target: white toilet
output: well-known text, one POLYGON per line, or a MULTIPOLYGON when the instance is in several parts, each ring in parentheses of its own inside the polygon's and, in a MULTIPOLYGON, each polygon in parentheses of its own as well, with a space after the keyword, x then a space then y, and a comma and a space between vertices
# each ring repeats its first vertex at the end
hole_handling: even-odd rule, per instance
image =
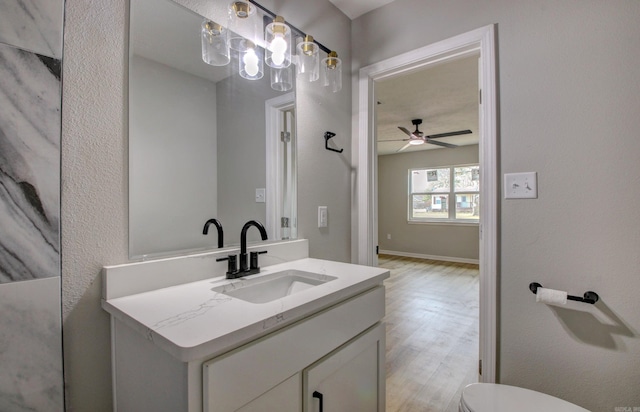
POLYGON ((552 396, 526 389, 507 385, 483 383, 476 383, 466 386, 463 390, 459 406, 459 412, 511 412, 515 411, 522 412, 590 412, 585 409, 573 404, 552 396))

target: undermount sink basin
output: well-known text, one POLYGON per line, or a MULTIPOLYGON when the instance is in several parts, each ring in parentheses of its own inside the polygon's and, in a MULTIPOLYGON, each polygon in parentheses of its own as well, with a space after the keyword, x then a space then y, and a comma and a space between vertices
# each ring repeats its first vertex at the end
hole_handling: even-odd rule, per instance
POLYGON ((252 303, 267 303, 331 281, 338 278, 332 276, 292 269, 266 275, 251 279, 243 279, 240 281, 213 288, 213 291, 252 303))

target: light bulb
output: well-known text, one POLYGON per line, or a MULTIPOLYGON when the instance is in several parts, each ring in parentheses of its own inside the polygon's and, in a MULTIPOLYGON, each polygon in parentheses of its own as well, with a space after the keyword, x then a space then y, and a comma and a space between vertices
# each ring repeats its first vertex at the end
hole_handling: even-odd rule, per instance
POLYGON ((271 45, 271 51, 275 54, 283 54, 283 56, 287 49, 287 43, 282 34, 276 34, 275 38, 272 40, 271 45))
POLYGON ((273 23, 268 24, 265 28, 266 55, 265 60, 266 64, 273 68, 283 68, 288 67, 291 63, 291 29, 286 25, 283 17, 279 16, 275 16, 273 23))
POLYGON ((259 70, 259 68, 257 64, 249 64, 245 66, 245 69, 248 75, 252 77, 256 76, 259 70))
POLYGON ((284 63, 285 59, 285 53, 287 49, 287 43, 285 39, 284 39, 282 35, 276 35, 276 36, 271 43, 272 61, 275 66, 280 66, 284 63))
POLYGON ((409 144, 412 145, 419 145, 424 144, 424 140, 420 138, 418 139, 413 139, 409 140, 409 144))
POLYGON ((257 74, 259 70, 258 63, 259 60, 254 50, 249 48, 243 58, 243 62, 245 66, 245 70, 247 74, 253 77, 257 74))
POLYGON ((285 57, 284 53, 273 53, 272 56, 272 60, 273 64, 277 66, 281 66, 283 63, 285 59, 285 57))

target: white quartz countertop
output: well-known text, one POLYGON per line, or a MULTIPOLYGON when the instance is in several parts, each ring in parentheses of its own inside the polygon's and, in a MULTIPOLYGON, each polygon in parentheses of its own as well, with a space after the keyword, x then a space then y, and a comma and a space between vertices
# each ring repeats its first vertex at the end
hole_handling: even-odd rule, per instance
POLYGON ((389 271, 385 269, 310 258, 306 258, 263 268, 260 274, 234 280, 218 277, 103 301, 103 308, 113 316, 139 332, 176 358, 186 362, 217 355, 310 315, 316 312, 382 283, 389 275, 389 271), (213 288, 229 283, 241 283, 254 278, 293 269, 337 277, 336 279, 267 303, 255 304, 213 291, 213 288))

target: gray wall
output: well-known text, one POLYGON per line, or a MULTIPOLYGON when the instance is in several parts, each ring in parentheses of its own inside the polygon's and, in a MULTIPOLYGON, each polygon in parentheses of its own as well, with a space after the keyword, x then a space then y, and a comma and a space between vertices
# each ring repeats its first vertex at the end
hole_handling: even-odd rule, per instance
POLYGON ((60 145, 63 0, 53 1, 5 1, 0 4, 0 411, 63 411, 62 344, 60 290, 60 145))
POLYGON ((401 252, 409 254, 423 255, 435 258, 439 257, 463 261, 477 261, 479 254, 478 225, 458 225, 431 223, 407 223, 408 170, 415 168, 459 165, 478 163, 478 144, 450 149, 440 149, 378 156, 378 244, 381 251, 401 252), (387 239, 387 234, 391 234, 391 240, 387 239))
POLYGON ((202 227, 208 219, 218 216, 217 161, 216 84, 206 80, 134 54, 132 60, 130 97, 129 144, 131 160, 129 164, 129 214, 130 252, 132 256, 217 246, 215 231, 213 236, 202 236, 202 227))
POLYGON ((636 206, 640 201, 640 169, 638 165, 640 118, 640 83, 638 79, 640 25, 640 2, 633 0, 548 0, 536 1, 490 0, 477 1, 399 0, 353 21, 352 27, 353 70, 485 25, 497 23, 500 123, 499 153, 501 173, 537 171, 539 198, 534 200, 500 200, 499 353, 499 381, 556 395, 594 411, 610 411, 618 407, 640 407, 640 312, 638 302, 640 255, 639 217, 636 206), (598 292, 603 300, 595 306, 574 303, 558 310, 536 303, 527 285, 533 281, 578 295, 589 289, 598 292))
MULTIPOLYGON (((126 102, 127 44, 126 25, 128 1, 76 0, 66 2, 62 132, 62 182, 61 226, 62 258, 64 358, 68 409, 76 411, 112 411, 109 318, 100 306, 100 270, 102 266, 127 262, 128 148, 126 122, 128 109, 126 102)), ((350 78, 345 69, 343 90, 336 94, 328 93, 316 84, 311 85, 298 102, 299 169, 298 176, 299 237, 309 238, 311 256, 346 261, 350 260, 350 215, 349 202, 351 178, 350 155, 350 78), (347 148, 342 155, 325 151, 323 135, 327 129, 337 133, 336 144, 347 148), (316 227, 318 205, 329 205, 329 229, 321 231, 316 227)), ((308 32, 332 49, 336 49, 346 62, 350 61, 350 21, 328 1, 307 0, 287 3, 264 0, 263 5, 283 15, 296 26, 308 32)), ((223 3, 206 0, 185 0, 179 2, 208 15, 209 9, 223 3)))
MULTIPOLYGON (((271 89, 270 84, 269 70, 266 66, 265 75, 260 81, 247 81, 237 76, 232 76, 217 83, 217 93, 219 104, 217 109, 218 119, 225 119, 218 124, 218 150, 221 155, 218 160, 219 183, 218 216, 225 228, 225 244, 239 244, 241 228, 249 220, 255 219, 266 224, 266 203, 256 203, 255 198, 255 189, 266 187, 266 157, 265 100, 275 97, 282 94, 271 89), (256 99, 260 95, 265 99, 256 99)), ((260 240, 259 232, 253 229, 248 232, 248 239, 252 241, 260 240)))

